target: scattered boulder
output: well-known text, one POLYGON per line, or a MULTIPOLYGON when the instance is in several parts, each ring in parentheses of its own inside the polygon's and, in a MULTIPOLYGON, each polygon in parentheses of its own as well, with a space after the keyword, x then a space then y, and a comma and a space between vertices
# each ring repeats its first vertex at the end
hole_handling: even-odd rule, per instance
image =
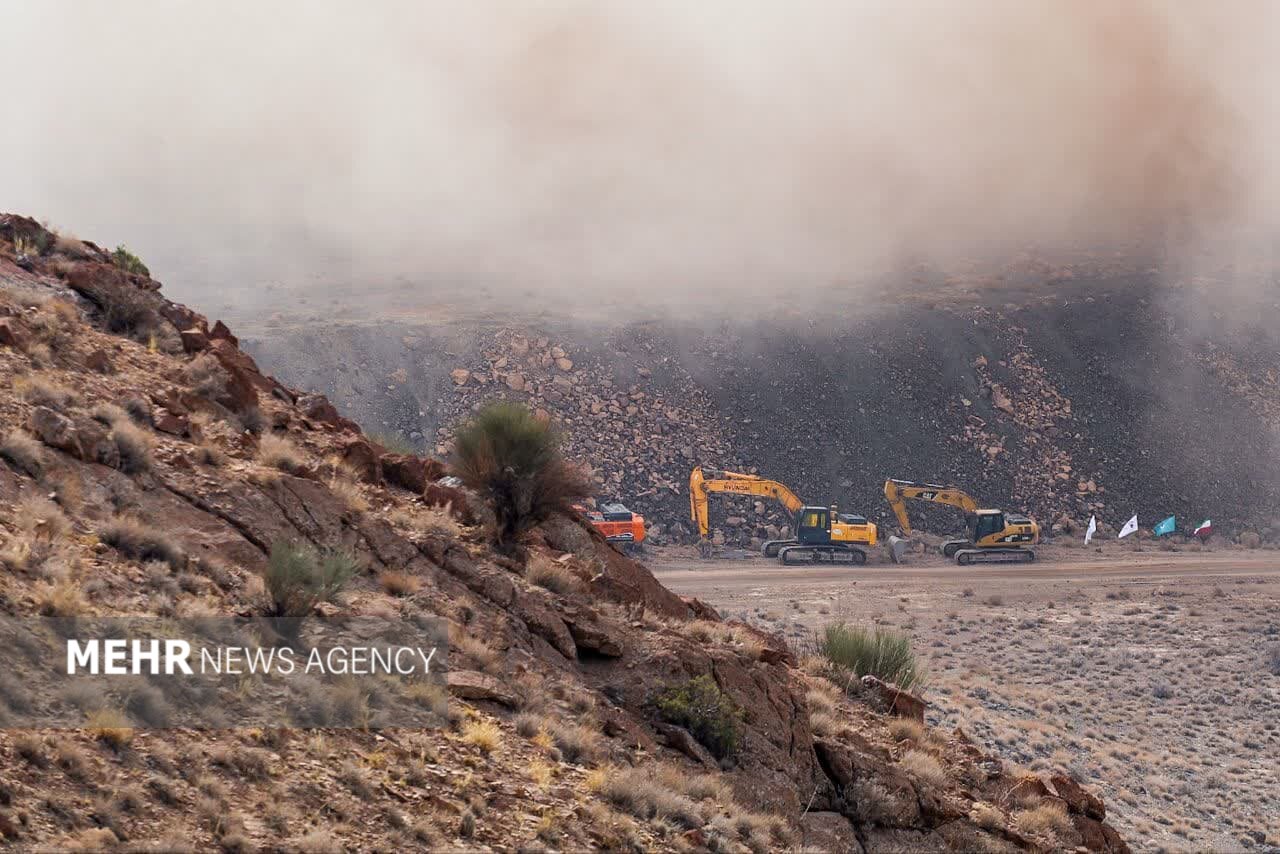
POLYGON ((495 677, 477 671, 463 670, 450 670, 446 676, 447 688, 451 695, 466 700, 495 702, 501 705, 514 708, 518 705, 517 697, 505 687, 503 683, 495 677))

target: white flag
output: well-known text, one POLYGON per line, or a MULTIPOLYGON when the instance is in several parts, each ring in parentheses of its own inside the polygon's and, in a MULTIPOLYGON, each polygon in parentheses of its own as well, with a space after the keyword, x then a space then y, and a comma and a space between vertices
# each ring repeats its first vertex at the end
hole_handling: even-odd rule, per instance
POLYGON ((1087 546, 1090 542, 1097 529, 1096 520, 1095 516, 1091 515, 1085 536, 1085 543, 1087 546))
POLYGON ((1138 527, 1138 518, 1136 513, 1131 519, 1127 521, 1119 533, 1118 538, 1123 538, 1137 531, 1138 527))

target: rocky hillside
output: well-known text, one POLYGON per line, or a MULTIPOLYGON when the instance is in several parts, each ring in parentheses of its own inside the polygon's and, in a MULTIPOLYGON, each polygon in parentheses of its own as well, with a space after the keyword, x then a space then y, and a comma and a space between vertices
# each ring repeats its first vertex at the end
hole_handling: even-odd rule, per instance
MULTIPOLYGON (((51 234, 29 219, 0 217, 0 412, 8 429, 0 444, 0 607, 5 615, 203 617, 263 613, 263 570, 273 545, 285 541, 348 550, 363 569, 332 601, 318 603, 310 619, 329 622, 357 615, 443 619, 451 627, 446 724, 438 729, 164 728, 164 711, 138 695, 31 697, 13 679, 0 679, 0 721, 45 705, 84 710, 85 729, 0 731, 0 837, 15 848, 291 850, 579 850, 602 847, 644 850, 926 850, 1127 849, 1105 820, 1105 805, 1066 776, 1017 776, 961 733, 929 729, 922 701, 883 685, 847 681, 813 658, 800 665, 781 639, 720 618, 701 603, 682 601, 571 518, 535 530, 520 561, 495 555, 482 523, 486 509, 473 497, 434 483, 442 464, 374 443, 319 395, 303 393, 262 373, 226 327, 165 299, 135 259, 51 234)), ((556 377, 577 372, 553 362, 556 377)))
MULTIPOLYGON (((446 450, 451 427, 480 401, 493 396, 515 397, 554 415, 570 436, 571 451, 594 468, 601 498, 623 500, 679 539, 689 539, 686 485, 691 464, 758 471, 786 482, 809 502, 833 502, 888 525, 892 519, 880 492, 885 477, 956 483, 989 505, 1030 511, 1050 530, 1072 530, 1096 513, 1106 531, 1138 512, 1145 526, 1172 513, 1185 525, 1210 517, 1223 534, 1279 539, 1280 469, 1276 462, 1280 393, 1275 300, 1220 301, 1214 284, 1196 281, 1177 288, 1152 272, 1102 271, 1084 264, 1039 269, 1018 287, 934 288, 834 310, 820 318, 782 309, 761 320, 695 320, 495 323, 439 309, 439 319, 396 320, 364 325, 303 324, 255 330, 246 347, 283 376, 329 393, 340 411, 372 429, 395 434, 422 448, 446 450)), ((787 521, 775 507, 725 499, 712 510, 722 538, 741 544, 772 536, 787 521)), ((953 531, 959 518, 948 510, 915 510, 928 530, 953 531)))

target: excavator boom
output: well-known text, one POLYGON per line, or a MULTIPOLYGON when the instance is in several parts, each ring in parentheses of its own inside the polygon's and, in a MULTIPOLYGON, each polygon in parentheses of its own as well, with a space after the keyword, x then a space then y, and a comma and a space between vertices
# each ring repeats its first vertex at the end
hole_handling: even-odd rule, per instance
POLYGON ((761 478, 754 475, 709 469, 705 471, 699 466, 693 468, 690 476, 689 491, 691 506, 691 516, 697 525, 700 537, 705 538, 709 533, 708 497, 711 492, 757 496, 776 499, 792 514, 804 506, 804 502, 787 487, 777 481, 761 478))
POLYGON ((902 480, 888 479, 884 485, 884 494, 897 519, 904 536, 911 536, 911 527, 905 504, 906 500, 922 500, 958 508, 968 516, 976 512, 978 508, 975 500, 969 495, 958 488, 933 484, 925 484, 902 480))

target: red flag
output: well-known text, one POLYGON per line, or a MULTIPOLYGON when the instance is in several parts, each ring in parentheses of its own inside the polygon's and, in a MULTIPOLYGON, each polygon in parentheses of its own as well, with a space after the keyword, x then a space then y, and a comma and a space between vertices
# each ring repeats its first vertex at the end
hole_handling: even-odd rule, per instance
POLYGON ((1211 520, 1205 520, 1193 531, 1193 535, 1203 539, 1209 537, 1212 533, 1212 525, 1211 520))

